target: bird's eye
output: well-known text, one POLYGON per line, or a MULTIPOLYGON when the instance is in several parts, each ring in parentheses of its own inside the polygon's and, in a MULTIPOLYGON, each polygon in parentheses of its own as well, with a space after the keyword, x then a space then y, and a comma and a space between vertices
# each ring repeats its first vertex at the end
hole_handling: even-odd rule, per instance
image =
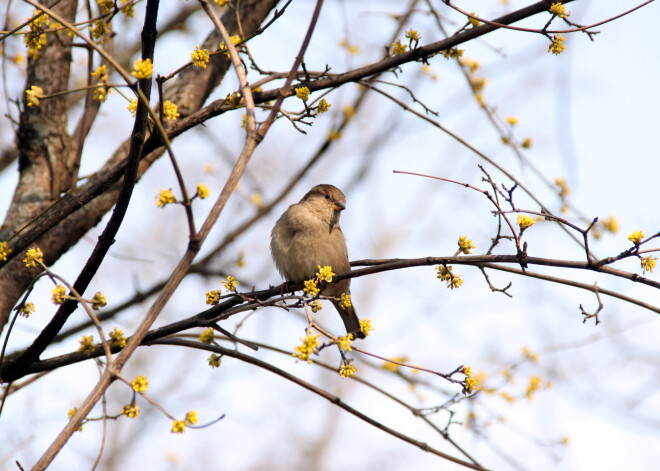
POLYGON ((329 194, 326 194, 325 197, 325 199, 330 200, 331 198, 329 194))

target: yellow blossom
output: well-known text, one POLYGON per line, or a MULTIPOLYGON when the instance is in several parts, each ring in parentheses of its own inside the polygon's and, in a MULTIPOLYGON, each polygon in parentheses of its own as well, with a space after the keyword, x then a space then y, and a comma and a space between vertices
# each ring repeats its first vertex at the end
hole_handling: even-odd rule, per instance
POLYGON ((47 41, 46 35, 41 28, 34 30, 29 32, 24 35, 24 40, 25 44, 28 49, 28 57, 35 60, 39 58, 41 48, 46 45, 47 41))
POLYGON ((318 299, 317 299, 312 302, 308 305, 311 307, 313 313, 315 313, 321 310, 322 308, 322 302, 318 299))
POLYGON ((464 52, 464 50, 456 48, 449 48, 451 49, 446 49, 442 51, 442 54, 444 58, 449 59, 451 58, 460 60, 464 52))
POLYGON ((516 222, 518 226, 519 226, 521 230, 524 230, 530 227, 536 223, 536 221, 531 217, 526 215, 520 214, 519 214, 516 222))
POLYGON ((295 347, 294 348, 295 353, 291 354, 296 358, 303 361, 308 361, 306 362, 311 363, 310 357, 314 352, 315 348, 319 346, 318 339, 319 335, 309 334, 300 339, 304 342, 302 344, 295 347))
POLYGON ((8 242, 4 241, 0 243, 0 261, 6 261, 8 256, 12 251, 9 247, 9 246, 8 242))
POLYGON ((463 281, 462 275, 453 275, 452 273, 452 277, 450 281, 448 282, 447 287, 451 289, 459 288, 460 287, 464 284, 464 279, 463 281))
POLYGON ((533 353, 529 347, 525 345, 525 346, 522 347, 522 353, 525 358, 535 363, 538 363, 539 359, 539 355, 535 353, 533 353))
POLYGON ((641 265, 642 270, 643 268, 643 272, 650 272, 652 273, 657 263, 657 258, 654 258, 650 256, 647 256, 640 259, 641 265))
POLYGON ((458 288, 464 284, 464 280, 463 280, 461 275, 456 275, 452 273, 452 266, 446 266, 442 265, 437 267, 436 268, 437 274, 437 278, 442 280, 446 282, 448 288, 453 289, 458 288))
POLYGON ((321 290, 317 287, 317 283, 316 280, 312 279, 304 282, 304 292, 312 296, 316 296, 320 291, 321 290))
POLYGON ((458 243, 459 248, 461 253, 466 254, 470 254, 472 253, 472 249, 476 248, 472 241, 467 239, 467 236, 459 236, 458 243))
POLYGON ((634 243, 632 244, 638 245, 640 244, 642 240, 645 236, 643 232, 641 231, 635 231, 628 236, 628 240, 629 240, 634 243))
POLYGON ((334 342, 338 347, 340 350, 347 351, 352 351, 352 347, 351 342, 353 339, 353 334, 346 334, 348 335, 342 337, 338 337, 334 342))
POLYGON ((91 301, 93 310, 98 310, 103 307, 107 306, 107 300, 106 296, 102 293, 100 292, 96 292, 91 301))
POLYGON ((236 292, 236 289, 239 284, 239 282, 235 280, 235 278, 230 275, 229 274, 226 281, 222 281, 222 283, 228 291, 236 292))
POLYGON ((469 72, 473 73, 480 68, 480 63, 470 58, 466 57, 460 59, 460 63, 464 66, 468 68, 469 72))
POLYGON ((332 270, 332 266, 325 266, 321 267, 320 265, 317 265, 318 271, 316 274, 317 278, 321 281, 330 282, 332 282, 332 278, 336 275, 335 274, 332 270))
POLYGON ((122 410, 123 415, 125 415, 129 418, 135 418, 139 416, 140 412, 140 407, 136 405, 132 404, 128 404, 123 407, 123 412, 122 410))
POLYGON ((346 121, 350 121, 354 116, 356 111, 354 106, 349 105, 345 105, 342 109, 346 121))
POLYGON ((102 103, 105 102, 107 96, 108 90, 109 89, 105 86, 99 86, 93 90, 93 98, 98 101, 102 103))
POLYGON ((125 347, 127 340, 125 336, 123 331, 116 326, 109 334, 110 340, 110 346, 115 347, 121 348, 125 347))
POLYGON ((548 51, 555 55, 558 55, 564 52, 565 48, 564 42, 566 38, 562 34, 557 34, 552 38, 550 47, 549 45, 548 51))
POLYGON ((185 421, 186 425, 193 425, 199 422, 198 417, 198 416, 196 411, 192 410, 188 412, 187 412, 185 417, 185 421))
POLYGON ((369 319, 363 319, 359 321, 359 323, 361 332, 366 336, 370 335, 371 331, 375 330, 375 329, 372 325, 372 321, 369 319))
POLYGON ((529 137, 525 137, 521 144, 521 145, 523 148, 528 149, 532 147, 532 139, 529 137))
POLYGON ((134 62, 134 69, 130 74, 139 79, 147 79, 152 77, 153 71, 153 66, 152 62, 150 58, 144 59, 139 59, 134 62))
POLYGON ((203 199, 207 198, 210 194, 210 190, 209 190, 208 186, 202 183, 199 183, 196 188, 196 193, 199 198, 203 199))
POLYGON ((57 284, 55 288, 51 291, 52 302, 58 305, 63 303, 65 299, 66 291, 65 287, 61 284, 57 284))
POLYGON ((343 378, 350 377, 354 376, 357 370, 353 365, 349 364, 342 364, 340 367, 339 371, 339 375, 343 378))
POLYGON ((128 17, 133 18, 135 14, 134 4, 130 2, 133 0, 123 0, 121 4, 120 5, 120 11, 128 17))
POLYGON ((392 360, 398 362, 396 363, 388 361, 385 362, 380 366, 384 369, 393 372, 397 372, 400 370, 400 366, 398 363, 403 363, 407 363, 409 361, 409 357, 405 356, 400 356, 392 358, 392 360))
POLYGON ((35 107, 40 105, 40 99, 44 98, 44 93, 42 88, 38 86, 32 85, 30 89, 25 91, 27 104, 28 107, 35 107))
POLYGON ((394 56, 404 53, 407 49, 406 45, 402 44, 400 40, 395 41, 397 42, 392 43, 390 50, 390 53, 394 56))
POLYGON ((167 99, 163 104, 163 113, 166 120, 173 120, 173 121, 177 120, 180 116, 177 105, 173 102, 167 99))
POLYGON ((601 223, 605 229, 606 230, 612 233, 616 233, 620 230, 620 226, 618 221, 616 217, 612 215, 608 218, 602 221, 601 222, 601 223))
POLYGON ((328 141, 332 141, 337 140, 341 138, 341 132, 338 130, 331 130, 328 135, 328 138, 327 136, 328 141))
POLYGON ((462 373, 467 377, 471 377, 472 375, 472 371, 470 366, 466 366, 461 369, 462 373))
POLYGON ((206 304, 213 305, 217 305, 219 302, 221 294, 221 290, 216 290, 212 291, 206 292, 206 304))
POLYGON ((171 433, 184 433, 186 428, 186 425, 184 421, 175 420, 172 422, 171 433))
POLYGON ((229 4, 230 4, 230 0, 214 0, 214 1, 218 6, 223 7, 229 4))
POLYGON ((345 310, 352 305, 351 299, 351 295, 345 294, 347 293, 342 293, 339 304, 340 309, 345 310))
POLYGON ((156 203, 158 207, 163 207, 169 204, 176 203, 176 199, 171 189, 161 189, 156 199, 158 203, 156 203))
POLYGON ((569 445, 570 443, 570 437, 567 436, 562 438, 561 443, 563 445, 569 445))
POLYGON ((469 23, 474 27, 480 26, 482 24, 481 21, 480 21, 472 17, 476 17, 478 15, 474 12, 471 12, 469 17, 468 18, 469 23))
POLYGON ((79 341, 80 345, 77 351, 89 354, 93 353, 95 349, 94 341, 93 336, 89 335, 84 335, 79 341))
POLYGON ((519 123, 519 119, 515 116, 508 116, 506 119, 507 123, 512 126, 516 125, 519 123))
POLYGON ((555 182, 555 184, 559 189, 559 196, 561 197, 565 197, 569 195, 571 190, 566 181, 564 178, 556 178, 554 182, 555 182))
POLYGON ((208 359, 208 363, 212 368, 216 368, 220 366, 221 364, 221 356, 216 354, 211 354, 211 355, 208 359))
POLYGON ((318 113, 323 113, 327 112, 330 108, 331 104, 326 101, 325 99, 321 99, 319 103, 318 104, 317 109, 318 113))
POLYGON ((511 403, 515 402, 515 398, 510 394, 504 391, 501 391, 499 394, 504 400, 510 403, 511 403))
POLYGON ((103 82, 105 82, 109 79, 108 70, 108 69, 106 65, 101 65, 96 68, 94 72, 91 73, 91 76, 97 78, 103 82))
POLYGON ((253 204, 258 208, 263 208, 264 206, 263 196, 258 192, 253 192, 250 196, 250 202, 253 204))
POLYGON ((421 38, 422 37, 420 33, 412 28, 411 28, 405 32, 405 38, 409 39, 412 42, 418 43, 421 38))
POLYGON ((102 8, 105 13, 107 13, 111 12, 114 8, 114 0, 97 0, 97 4, 102 8))
POLYGON ((17 65, 22 65, 25 61, 25 57, 24 55, 19 53, 20 54, 18 54, 12 58, 12 62, 17 65))
POLYGON ((470 79, 470 83, 472 87, 475 94, 478 94, 483 91, 483 90, 488 84, 488 78, 486 77, 475 77, 470 79))
POLYGON ((75 408, 71 408, 67 413, 67 415, 70 419, 77 413, 78 409, 77 407, 75 408))
POLYGON ((137 98, 135 99, 131 99, 127 108, 134 118, 136 116, 138 104, 138 100, 137 98))
POLYGON ((534 376, 530 377, 529 382, 527 386, 525 394, 528 400, 532 399, 535 392, 540 389, 541 385, 541 378, 537 376, 534 376))
POLYGON ((557 2, 550 5, 549 11, 553 14, 558 16, 559 17, 564 19, 571 15, 570 14, 566 8, 561 2, 557 2))
POLYGON ((295 93, 296 97, 300 99, 304 102, 307 101, 310 95, 310 91, 308 87, 304 86, 303 87, 295 88, 295 93))
POLYGON ((149 384, 148 380, 146 376, 138 376, 132 381, 131 385, 134 391, 141 393, 145 392, 148 388, 149 384))
POLYGON ((466 377, 464 381, 464 385, 463 392, 464 394, 468 394, 471 393, 477 389, 478 389, 477 382, 474 378, 470 377, 466 377))
POLYGON ((99 43, 103 43, 110 37, 111 31, 106 21, 99 19, 94 22, 89 28, 90 36, 99 43))
POLYGON ((200 49, 197 45, 195 49, 191 54, 191 59, 194 66, 206 69, 208 63, 210 59, 209 51, 206 49, 200 49))
POLYGON ((200 335, 199 336, 199 341, 203 343, 209 344, 213 342, 214 340, 215 333, 213 328, 209 327, 205 329, 204 329, 200 335))
POLYGON ((27 318, 36 311, 36 309, 34 303, 30 302, 25 302, 18 311, 18 314, 23 317, 27 318))
MULTIPOLYGON (((230 56, 228 49, 224 41, 222 41, 219 46, 219 51, 224 51, 224 55, 228 57, 230 56)), ((233 45, 236 45, 241 42, 241 37, 238 35, 234 35, 230 37, 230 39, 233 45)))

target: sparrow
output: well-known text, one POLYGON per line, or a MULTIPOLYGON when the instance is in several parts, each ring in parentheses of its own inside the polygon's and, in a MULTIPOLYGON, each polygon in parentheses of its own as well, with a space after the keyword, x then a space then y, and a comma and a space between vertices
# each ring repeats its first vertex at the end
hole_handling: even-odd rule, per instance
MULTIPOLYGON (((279 218, 272 230, 270 247, 273 260, 280 273, 287 281, 298 283, 315 278, 319 266, 331 266, 334 272, 341 273, 350 271, 350 267, 345 239, 339 224, 340 214, 346 207, 346 199, 341 190, 330 184, 321 184, 313 187, 297 204, 291 205, 279 218)), ((353 334, 353 338, 366 338, 360 328, 359 319, 353 306, 341 307, 339 300, 331 300, 344 324, 348 334, 353 334)), ((343 294, 350 295, 350 278, 336 283, 330 283, 321 291, 322 295, 338 298, 343 294)))

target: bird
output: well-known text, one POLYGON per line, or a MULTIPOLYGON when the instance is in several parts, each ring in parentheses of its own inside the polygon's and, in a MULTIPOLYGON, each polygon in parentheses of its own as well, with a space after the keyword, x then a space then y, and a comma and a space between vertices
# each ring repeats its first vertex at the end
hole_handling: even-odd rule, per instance
MULTIPOLYGON (((315 278, 319 266, 330 266, 335 273, 350 272, 350 266, 345 238, 339 224, 340 214, 346 207, 346 199, 342 191, 330 184, 319 184, 310 189, 299 202, 290 206, 277 221, 272 229, 270 247, 273 260, 278 270, 286 281, 298 283, 315 278)), ((360 327, 360 322, 353 305, 342 307, 339 300, 333 299, 332 302, 343 322, 348 334, 352 334, 354 338, 366 338, 360 327)), ((350 295, 350 278, 334 283, 330 283, 322 289, 321 294, 340 299, 343 294, 350 295)))

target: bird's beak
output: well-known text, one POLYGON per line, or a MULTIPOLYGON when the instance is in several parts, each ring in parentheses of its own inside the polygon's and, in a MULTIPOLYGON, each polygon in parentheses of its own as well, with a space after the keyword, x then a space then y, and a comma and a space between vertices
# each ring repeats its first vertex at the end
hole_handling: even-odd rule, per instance
POLYGON ((334 201, 333 204, 333 209, 336 211, 342 211, 346 209, 346 207, 344 203, 336 201, 334 201))

